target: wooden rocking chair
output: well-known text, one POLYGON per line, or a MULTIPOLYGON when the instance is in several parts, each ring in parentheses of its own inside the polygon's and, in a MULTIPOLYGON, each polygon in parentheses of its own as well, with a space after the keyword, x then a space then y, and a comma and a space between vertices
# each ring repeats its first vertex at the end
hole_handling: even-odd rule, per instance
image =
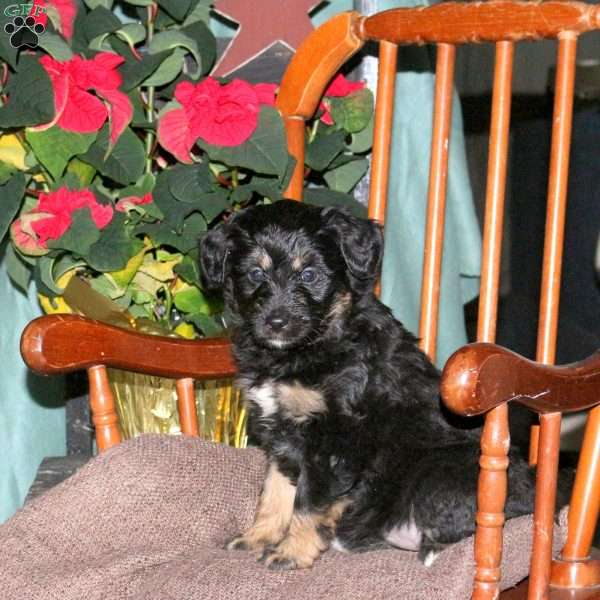
MULTIPOLYGON (((481 446, 473 599, 491 599, 499 596, 500 568, 509 447, 507 403, 514 399, 540 414, 540 425, 532 446, 532 462, 538 462, 533 547, 529 583, 508 593, 537 600, 562 593, 567 598, 594 597, 593 588, 600 585, 600 563, 590 558, 591 541, 597 519, 600 497, 600 406, 591 410, 570 506, 568 539, 558 560, 552 561, 552 540, 561 413, 600 405, 600 354, 566 367, 554 367, 565 210, 577 39, 580 34, 600 28, 600 7, 576 2, 529 2, 493 1, 481 3, 443 3, 429 8, 395 9, 367 17, 352 12, 338 15, 312 33, 296 53, 283 78, 277 104, 285 120, 289 151, 298 161, 287 195, 299 201, 303 197, 304 120, 313 117, 326 86, 342 65, 368 41, 379 41, 379 70, 369 206, 369 216, 384 224, 397 53, 398 45, 431 43, 437 46, 435 101, 419 338, 424 351, 435 358, 453 78, 456 48, 458 44, 494 42, 496 49, 484 234, 483 261, 477 343, 460 349, 445 365, 442 394, 450 409, 465 415, 486 414, 481 446), (511 76, 515 42, 541 38, 558 38, 558 52, 537 362, 533 362, 493 344, 495 337, 511 96, 511 76)), ((48 374, 88 369, 91 405, 98 447, 101 451, 121 442, 116 412, 105 369, 112 367, 176 378, 181 426, 185 434, 198 435, 192 380, 228 377, 236 372, 227 339, 207 339, 193 342, 145 336, 74 316, 47 316, 30 323, 22 337, 22 353, 27 364, 37 372, 48 374)))

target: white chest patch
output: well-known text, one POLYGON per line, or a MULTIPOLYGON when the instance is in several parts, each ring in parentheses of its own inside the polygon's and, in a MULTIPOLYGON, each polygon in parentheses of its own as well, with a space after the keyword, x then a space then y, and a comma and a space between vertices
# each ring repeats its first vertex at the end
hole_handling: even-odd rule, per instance
POLYGON ((326 412, 327 408, 323 397, 318 391, 303 387, 298 383, 288 384, 276 383, 269 381, 259 386, 250 387, 245 389, 247 398, 257 404, 262 409, 262 418, 267 418, 276 413, 279 409, 283 410, 283 415, 297 422, 303 422, 312 415, 319 413, 326 412))
POLYGON ((385 536, 385 540, 390 544, 398 548, 411 551, 415 551, 419 550, 422 538, 422 533, 415 524, 414 520, 410 519, 410 520, 391 529, 385 536))
POLYGON ((257 404, 261 408, 263 417, 268 417, 272 415, 276 412, 278 407, 275 388, 272 383, 267 382, 259 386, 247 388, 246 393, 249 399, 257 404))

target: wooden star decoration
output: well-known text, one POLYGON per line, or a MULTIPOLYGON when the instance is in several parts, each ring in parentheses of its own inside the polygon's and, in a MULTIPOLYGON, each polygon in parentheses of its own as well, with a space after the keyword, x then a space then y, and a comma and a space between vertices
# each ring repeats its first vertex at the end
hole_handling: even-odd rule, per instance
POLYGON ((213 69, 212 76, 224 77, 248 63, 276 43, 280 42, 294 51, 313 29, 309 14, 317 5, 322 4, 323 0, 215 0, 213 10, 226 18, 240 24, 236 34, 213 69))

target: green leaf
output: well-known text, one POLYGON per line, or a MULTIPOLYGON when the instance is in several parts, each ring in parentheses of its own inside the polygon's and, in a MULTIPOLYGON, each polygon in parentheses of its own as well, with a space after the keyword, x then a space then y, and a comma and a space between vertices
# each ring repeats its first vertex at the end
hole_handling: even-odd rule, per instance
POLYGON ((182 230, 184 218, 197 209, 195 205, 180 202, 172 193, 170 187, 170 177, 171 171, 167 170, 160 173, 157 178, 156 184, 153 193, 153 198, 155 203, 164 215, 164 221, 169 224, 170 228, 178 232, 182 230))
POLYGON ((170 83, 179 75, 183 68, 185 59, 186 51, 181 48, 176 48, 172 51, 164 51, 155 55, 151 54, 148 56, 162 56, 167 55, 158 68, 147 78, 143 81, 143 85, 148 87, 153 86, 157 87, 170 83))
POLYGON ((86 258, 89 253, 90 249, 98 240, 100 236, 100 232, 92 219, 90 210, 86 207, 73 212, 72 223, 65 233, 57 240, 52 240, 47 243, 50 248, 64 250, 70 252, 79 257, 86 258))
POLYGON ((155 35, 149 47, 150 53, 156 53, 177 48, 183 48, 192 54, 198 66, 197 71, 189 73, 192 79, 196 79, 202 74, 208 72, 214 62, 216 54, 216 43, 214 37, 204 22, 198 21, 180 30, 170 29, 159 33, 155 35))
POLYGON ((45 70, 39 63, 36 57, 26 54, 22 54, 18 64, 18 72, 12 76, 8 88, 9 100, 7 104, 0 109, 0 128, 13 128, 37 125, 51 121, 54 115, 54 97, 50 80, 45 70))
POLYGON ((273 201, 278 200, 282 198, 282 190, 278 183, 278 180, 273 178, 266 178, 254 177, 251 183, 243 185, 239 185, 232 193, 230 198, 232 203, 242 203, 247 201, 256 193, 273 201))
POLYGON ((349 193, 362 178, 368 170, 369 164, 368 159, 358 159, 344 164, 325 173, 324 178, 330 188, 337 191, 349 193))
POLYGON ((87 261, 92 268, 98 271, 103 272, 119 271, 125 267, 130 258, 139 252, 144 244, 139 240, 133 239, 128 235, 125 224, 127 218, 125 214, 115 212, 111 221, 100 233, 99 239, 91 246, 86 256, 87 261))
POLYGON ((207 230, 206 222, 202 216, 196 213, 185 219, 180 232, 175 231, 171 225, 166 221, 152 224, 148 223, 140 224, 135 230, 135 234, 143 233, 148 235, 156 246, 167 246, 175 249, 183 254, 187 254, 193 251, 197 248, 200 234, 207 230))
POLYGON ((130 47, 131 47, 145 40, 146 38, 146 29, 141 23, 127 23, 115 32, 116 35, 128 43, 130 47))
POLYGON ((99 172, 120 184, 125 185, 136 182, 144 171, 145 161, 145 152, 143 144, 130 128, 126 128, 118 140, 111 153, 105 158, 109 148, 109 140, 108 125, 105 125, 98 134, 98 138, 84 155, 80 155, 80 159, 94 166, 99 172))
POLYGON ((10 35, 5 35, 3 31, 0 35, 0 59, 8 63, 13 70, 16 70, 17 64, 17 57, 18 49, 14 47, 10 44, 10 35))
POLYGON ((367 153, 371 148, 373 143, 374 123, 374 117, 372 116, 367 126, 360 131, 351 135, 351 141, 347 146, 348 150, 354 153, 367 153))
POLYGON ((194 314, 187 314, 184 318, 186 321, 191 322, 207 337, 215 337, 223 334, 223 327, 218 323, 214 317, 201 313, 194 314))
POLYGON ((53 273, 53 269, 56 257, 51 255, 44 255, 39 258, 34 268, 33 274, 36 286, 38 292, 51 298, 62 294, 64 290, 56 284, 53 273))
POLYGON ((200 286, 200 275, 197 261, 185 255, 182 261, 173 268, 174 272, 179 275, 187 284, 200 286))
POLYGON ((126 91, 132 90, 156 71, 163 62, 171 55, 171 51, 170 50, 154 54, 145 53, 141 60, 129 60, 118 69, 121 74, 124 82, 122 88, 126 91))
POLYGON ((202 195, 201 197, 197 199, 197 205, 205 220, 209 223, 225 210, 231 207, 231 202, 229 198, 229 194, 227 190, 220 188, 210 193, 202 195))
POLYGON ((0 185, 1 185, 7 182, 17 170, 17 169, 14 165, 7 163, 3 161, 0 161, 0 185))
POLYGON ((305 163, 312 169, 318 171, 324 171, 338 154, 343 151, 345 145, 346 131, 339 130, 331 133, 327 132, 316 136, 314 140, 306 146, 305 163))
POLYGON ((373 114, 373 108, 374 104, 373 95, 366 87, 341 98, 329 98, 331 116, 335 123, 336 127, 341 128, 350 133, 355 133, 364 129, 368 124, 373 114))
MULTIPOLYGON (((215 36, 210 29, 208 23, 200 20, 198 20, 185 25, 181 31, 189 37, 195 40, 203 60, 198 64, 201 74, 205 75, 209 73, 215 62, 217 52, 215 36)), ((191 74, 192 78, 195 79, 194 75, 191 74)))
POLYGON ((103 6, 99 6, 88 13, 82 23, 82 27, 87 43, 103 34, 112 33, 121 28, 122 24, 120 20, 109 10, 103 6))
POLYGON ((67 165, 66 175, 73 175, 77 177, 80 183, 80 187, 88 187, 92 182, 96 173, 96 169, 91 165, 74 157, 67 165))
POLYGON ((158 5, 175 19, 180 22, 184 19, 190 7, 191 0, 157 0, 158 5))
POLYGON ((153 2, 153 0, 123 0, 127 3, 132 5, 144 7, 151 6, 153 2))
POLYGON ((106 297, 115 300, 121 297, 125 294, 125 290, 119 287, 107 275, 101 275, 90 279, 90 284, 93 289, 106 297))
POLYGON ((32 270, 20 257, 15 251, 12 245, 8 244, 6 249, 6 253, 4 257, 4 262, 8 276, 16 287, 27 294, 32 275, 32 270))
POLYGON ((210 307, 203 295, 197 287, 190 287, 179 292, 174 295, 174 302, 177 309, 185 313, 196 313, 201 312, 206 314, 210 314, 210 307))
POLYGON ((200 195, 212 192, 214 181, 207 162, 190 165, 185 165, 181 164, 177 165, 171 169, 169 177, 169 188, 171 192, 179 201, 187 203, 196 203, 200 195))
POLYGON ((244 167, 260 173, 271 174, 281 177, 286 171, 288 163, 288 155, 284 128, 282 120, 276 109, 269 107, 263 107, 260 113, 258 126, 252 136, 245 142, 237 146, 227 147, 208 144, 202 140, 198 140, 198 145, 202 147, 213 161, 220 162, 231 167, 244 167))
POLYGON ((367 214, 366 207, 354 199, 352 195, 327 189, 319 188, 305 188, 304 193, 304 201, 310 204, 325 207, 333 206, 346 207, 354 215, 361 218, 366 218, 367 214))
POLYGON ((119 192, 119 198, 123 198, 131 195, 142 196, 152 191, 155 185, 156 179, 154 175, 150 173, 146 173, 139 178, 134 184, 121 189, 119 192))
POLYGON ((51 32, 46 32, 39 37, 38 45, 51 55, 54 58, 59 61, 65 61, 69 60, 73 57, 73 53, 71 49, 64 39, 58 34, 51 32))
POLYGON ((84 0, 87 7, 92 10, 98 7, 102 7, 108 10, 111 10, 113 5, 113 0, 84 0))
POLYGON ((195 0, 195 4, 185 19, 183 25, 186 26, 199 21, 209 24, 211 13, 211 8, 213 0, 195 0))
POLYGON ((0 242, 3 240, 9 228, 21 205, 25 189, 25 176, 20 172, 16 172, 5 184, 0 186, 0 242))
POLYGON ((40 163, 47 169, 54 180, 60 178, 69 160, 74 156, 85 153, 96 139, 96 133, 84 134, 67 131, 56 125, 48 129, 40 131, 26 130, 26 138, 40 163))
POLYGON ((135 230, 136 235, 142 233, 148 235, 152 241, 156 246, 168 246, 176 249, 183 253, 187 253, 198 243, 175 232, 168 222, 163 222, 151 224, 149 223, 144 223, 138 226, 135 230))

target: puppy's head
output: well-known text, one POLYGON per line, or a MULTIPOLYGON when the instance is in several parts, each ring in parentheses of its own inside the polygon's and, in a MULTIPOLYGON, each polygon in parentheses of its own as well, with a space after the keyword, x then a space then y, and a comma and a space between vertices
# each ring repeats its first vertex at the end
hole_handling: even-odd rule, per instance
POLYGON ((202 240, 200 250, 200 263, 203 285, 206 290, 222 290, 228 308, 240 325, 247 325, 256 342, 264 346, 283 349, 317 341, 338 331, 350 312, 352 305, 371 295, 379 272, 382 252, 382 234, 379 226, 374 222, 354 217, 345 210, 334 208, 321 208, 292 201, 281 201, 271 205, 256 206, 239 212, 227 222, 210 231, 202 240))

